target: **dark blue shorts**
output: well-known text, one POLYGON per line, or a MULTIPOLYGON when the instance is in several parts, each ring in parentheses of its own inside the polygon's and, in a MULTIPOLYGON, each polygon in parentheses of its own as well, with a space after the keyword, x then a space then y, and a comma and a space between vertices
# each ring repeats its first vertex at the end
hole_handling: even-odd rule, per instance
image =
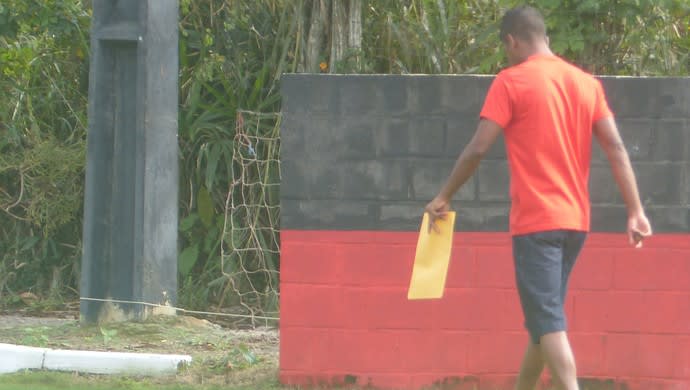
POLYGON ((564 303, 567 291, 569 277, 586 237, 586 233, 582 232, 565 230, 554 230, 522 235, 513 236, 513 253, 515 265, 516 280, 526 327, 533 343, 538 344, 541 337, 546 334, 566 330, 567 326, 564 310, 564 303))

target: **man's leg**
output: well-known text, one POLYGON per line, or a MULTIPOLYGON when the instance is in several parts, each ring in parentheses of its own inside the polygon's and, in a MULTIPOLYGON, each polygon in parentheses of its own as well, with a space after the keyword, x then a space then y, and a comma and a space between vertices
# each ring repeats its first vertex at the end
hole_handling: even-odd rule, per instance
MULTIPOLYGON (((578 390, 574 360, 565 332, 566 324, 563 308, 567 279, 573 264, 567 264, 565 257, 567 237, 567 233, 563 231, 552 231, 514 237, 513 244, 517 284, 526 325, 535 346, 539 351, 541 359, 550 369, 555 382, 564 390, 578 390)), ((528 364, 536 361, 537 352, 531 351, 529 362, 523 362, 524 368, 518 381, 519 386, 524 383, 526 389, 537 366, 528 364)))
POLYGON ((516 390, 534 390, 535 387, 540 377, 544 367, 544 362, 541 350, 539 345, 534 343, 530 340, 522 362, 516 386, 516 390))
MULTIPOLYGON (((578 389, 575 359, 568 340, 566 331, 547 334, 542 336, 540 341, 542 354, 547 361, 555 383, 564 389, 578 389)), ((561 287, 561 301, 565 302, 570 274, 576 262, 578 256, 584 244, 586 238, 586 234, 581 232, 573 232, 571 231, 566 234, 563 247, 563 257, 561 287)))
POLYGON ((552 374, 554 383, 561 389, 570 390, 578 388, 575 363, 573 355, 565 332, 555 332, 542 336, 540 340, 540 344, 535 344, 530 341, 522 363, 516 386, 516 390, 534 390, 543 370, 546 361, 552 374))
POLYGON ((573 354, 565 331, 560 331, 547 334, 541 337, 540 341, 541 353, 549 368, 554 382, 559 389, 568 390, 579 390, 577 381, 576 366, 573 354))

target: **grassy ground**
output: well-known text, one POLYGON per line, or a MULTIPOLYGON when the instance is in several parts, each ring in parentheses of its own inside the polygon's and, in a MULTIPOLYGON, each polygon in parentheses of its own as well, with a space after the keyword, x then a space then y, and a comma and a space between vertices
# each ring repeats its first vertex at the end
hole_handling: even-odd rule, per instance
POLYGON ((180 370, 177 375, 157 378, 120 378, 109 376, 89 376, 59 373, 35 372, 3 376, 0 385, 0 390, 19 389, 156 389, 277 389, 278 357, 278 331, 273 329, 255 330, 233 330, 220 327, 209 322, 191 317, 159 317, 143 323, 123 323, 104 326, 81 326, 75 321, 46 324, 40 321, 34 323, 23 320, 13 325, 8 321, 0 321, 0 343, 9 343, 29 346, 78 350, 161 353, 187 354, 193 357, 192 364, 180 370))
POLYGON ((0 390, 68 390, 155 390, 229 390, 282 389, 275 380, 267 378, 262 382, 258 382, 248 385, 210 385, 175 383, 173 378, 153 379, 122 377, 88 376, 66 373, 30 372, 32 373, 22 373, 3 376, 0 385, 0 390))

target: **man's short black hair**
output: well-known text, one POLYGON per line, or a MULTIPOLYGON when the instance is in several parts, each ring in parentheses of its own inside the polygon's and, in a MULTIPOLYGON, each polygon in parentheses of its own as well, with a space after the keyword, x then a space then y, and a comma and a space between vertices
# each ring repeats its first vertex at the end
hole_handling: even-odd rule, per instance
POLYGON ((538 10, 530 6, 525 5, 513 8, 506 12, 502 19, 500 31, 500 40, 505 41, 508 34, 524 40, 531 41, 546 36, 546 29, 543 17, 538 10))

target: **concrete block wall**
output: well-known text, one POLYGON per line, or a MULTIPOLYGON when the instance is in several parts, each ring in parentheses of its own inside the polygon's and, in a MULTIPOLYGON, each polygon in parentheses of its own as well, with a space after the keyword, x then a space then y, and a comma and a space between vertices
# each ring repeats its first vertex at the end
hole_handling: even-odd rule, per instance
MULTIPOLYGON (((472 180, 456 196, 458 219, 446 295, 441 300, 414 302, 405 300, 422 210, 447 177, 458 154, 474 133, 480 108, 492 77, 483 76, 359 76, 287 75, 282 82, 283 96, 281 214, 281 380, 292 384, 354 383, 383 388, 416 389, 445 382, 448 388, 510 388, 527 341, 514 285, 508 221, 508 174, 503 141, 494 146, 472 180)), ((603 78, 603 83, 638 175, 641 193, 657 234, 642 250, 629 249, 623 234, 626 213, 602 151, 595 145, 590 184, 593 210, 592 232, 575 269, 567 307, 572 340, 583 382, 630 389, 690 389, 690 79, 603 78)))

